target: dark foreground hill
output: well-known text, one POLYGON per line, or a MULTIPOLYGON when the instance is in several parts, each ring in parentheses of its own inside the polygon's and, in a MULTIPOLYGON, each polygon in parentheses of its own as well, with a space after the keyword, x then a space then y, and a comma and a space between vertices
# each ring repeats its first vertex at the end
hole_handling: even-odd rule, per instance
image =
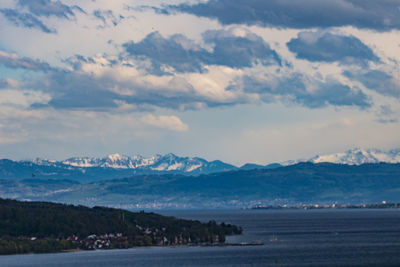
POLYGON ((224 243, 226 235, 241 234, 241 228, 227 224, 218 224, 212 220, 207 224, 197 221, 185 220, 163 216, 153 213, 140 212, 136 213, 125 210, 101 207, 90 208, 86 207, 43 202, 24 202, 0 199, 0 254, 7 254, 37 252, 52 252, 70 249, 123 248, 138 246, 162 245, 197 244, 224 243))
POLYGON ((84 184, 80 184, 66 180, 0 180, 0 196, 12 198, 38 200, 44 200, 87 205, 91 206, 98 205, 116 206, 135 209, 140 208, 197 208, 240 207, 261 204, 332 203, 372 203, 384 201, 400 202, 400 164, 390 164, 384 163, 376 164, 350 165, 326 163, 301 163, 294 165, 270 169, 261 169, 232 171, 196 176, 170 175, 140 175, 127 178, 108 180, 84 184))

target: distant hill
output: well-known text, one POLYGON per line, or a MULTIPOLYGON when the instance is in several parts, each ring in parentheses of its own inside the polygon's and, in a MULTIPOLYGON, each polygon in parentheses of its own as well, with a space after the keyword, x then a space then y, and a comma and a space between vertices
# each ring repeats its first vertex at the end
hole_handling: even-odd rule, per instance
POLYGON ((160 175, 139 175, 121 179, 113 179, 89 183, 77 184, 67 180, 63 181, 38 179, 20 180, 0 180, 0 196, 22 199, 44 200, 87 205, 102 205, 122 207, 135 209, 142 208, 150 209, 165 208, 222 208, 251 206, 259 203, 264 204, 327 203, 372 203, 385 201, 400 202, 400 164, 389 164, 385 163, 373 164, 351 165, 324 163, 315 164, 311 163, 300 163, 290 166, 267 169, 240 170, 193 176, 187 176, 178 174, 160 175))
POLYGON ((255 164, 247 163, 240 167, 240 170, 246 170, 263 169, 271 169, 275 168, 282 167, 282 165, 277 163, 275 163, 269 164, 264 166, 264 165, 255 164))

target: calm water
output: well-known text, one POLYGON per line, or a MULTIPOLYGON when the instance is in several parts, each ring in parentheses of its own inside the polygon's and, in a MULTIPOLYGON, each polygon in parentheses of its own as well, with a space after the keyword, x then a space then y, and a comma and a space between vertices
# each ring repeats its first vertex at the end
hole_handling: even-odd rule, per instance
POLYGON ((96 251, 39 255, 26 255, 0 256, 0 266, 54 266, 58 267, 67 266, 111 266, 115 267, 126 266, 400 266, 400 210, 323 210, 301 211, 275 211, 252 210, 248 211, 175 211, 163 212, 163 214, 198 220, 207 221, 212 219, 241 225, 244 229, 244 235, 228 238, 231 242, 248 241, 263 241, 266 245, 250 247, 190 247, 168 248, 146 248, 123 250, 96 251))

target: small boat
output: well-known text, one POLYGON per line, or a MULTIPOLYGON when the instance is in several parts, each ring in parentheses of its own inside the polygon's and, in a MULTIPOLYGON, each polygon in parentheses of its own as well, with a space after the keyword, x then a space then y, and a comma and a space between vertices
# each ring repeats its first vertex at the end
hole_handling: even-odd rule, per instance
POLYGON ((277 242, 278 240, 277 236, 276 235, 273 235, 272 237, 271 235, 270 242, 277 242))

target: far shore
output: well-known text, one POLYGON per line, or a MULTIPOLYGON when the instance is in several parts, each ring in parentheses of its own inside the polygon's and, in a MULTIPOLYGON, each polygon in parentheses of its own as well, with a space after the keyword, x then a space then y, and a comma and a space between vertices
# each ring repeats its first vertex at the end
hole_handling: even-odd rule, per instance
POLYGON ((310 204, 288 205, 258 205, 248 208, 253 210, 262 209, 278 210, 289 209, 302 209, 306 210, 311 209, 400 209, 400 203, 391 203, 384 201, 380 203, 366 204, 310 204))

